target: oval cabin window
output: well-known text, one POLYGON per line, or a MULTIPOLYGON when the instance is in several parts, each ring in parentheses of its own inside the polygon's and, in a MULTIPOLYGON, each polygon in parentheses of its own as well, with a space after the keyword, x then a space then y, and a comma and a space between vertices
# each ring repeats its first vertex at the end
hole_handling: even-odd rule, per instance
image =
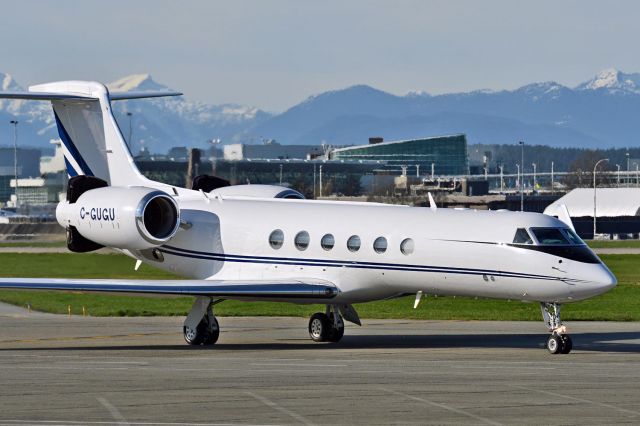
POLYGON ((349 238, 347 242, 347 246, 348 250, 352 252, 356 252, 360 249, 361 243, 360 237, 356 235, 354 235, 349 238))
POLYGON ((304 231, 300 231, 295 237, 294 244, 297 249, 302 251, 306 250, 309 245, 310 239, 308 232, 304 231))
POLYGON ((284 239, 284 235, 282 230, 278 229, 272 232, 269 237, 269 242, 270 246, 274 249, 278 249, 283 246, 284 239))
POLYGON ((380 254, 385 252, 387 249, 387 242, 386 238, 382 237, 379 237, 374 241, 373 246, 375 252, 380 254))
POLYGON ((322 237, 321 242, 321 246, 324 250, 329 251, 333 248, 335 244, 335 240, 333 235, 331 234, 327 234, 322 237))
POLYGON ((405 255, 409 255, 413 253, 414 251, 414 241, 410 238, 405 238, 401 243, 400 248, 401 252, 405 255))

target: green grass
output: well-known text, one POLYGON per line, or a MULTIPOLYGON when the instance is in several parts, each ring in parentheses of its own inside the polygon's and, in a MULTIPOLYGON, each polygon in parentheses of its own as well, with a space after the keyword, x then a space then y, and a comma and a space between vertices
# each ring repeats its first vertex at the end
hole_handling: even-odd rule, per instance
POLYGON ((591 240, 586 243, 592 248, 640 248, 640 240, 591 240))
POLYGON ((44 242, 22 241, 13 241, 9 242, 0 242, 0 248, 9 247, 7 248, 16 247, 43 247, 48 248, 52 247, 55 248, 62 247, 66 247, 66 241, 50 241, 44 242))
MULTIPOLYGON (((83 305, 92 316, 121 316, 186 315, 193 301, 192 297, 152 297, 36 291, 1 290, 0 301, 22 306, 30 303, 33 309, 46 312, 65 313, 70 304, 74 315, 81 315, 83 305)), ((417 309, 413 309, 413 297, 362 304, 355 306, 362 318, 434 319, 461 320, 540 320, 539 306, 534 303, 455 297, 437 297, 428 296, 417 309)), ((0 257, 1 275, 9 277, 123 278, 154 279, 172 279, 173 275, 142 265, 138 272, 133 271, 134 263, 132 259, 120 255, 72 254, 24 254, 2 253, 0 257)), ((618 277, 619 285, 607 294, 580 303, 568 304, 563 307, 563 320, 601 320, 640 321, 640 255, 601 255, 602 259, 618 277)), ((284 303, 226 301, 216 306, 216 314, 223 316, 308 316, 314 312, 322 311, 324 307, 317 305, 296 305, 284 303)))

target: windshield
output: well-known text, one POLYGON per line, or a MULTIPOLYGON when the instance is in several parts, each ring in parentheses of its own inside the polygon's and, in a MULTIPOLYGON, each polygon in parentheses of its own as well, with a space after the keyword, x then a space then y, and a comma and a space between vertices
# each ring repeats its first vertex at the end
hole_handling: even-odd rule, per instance
POLYGON ((567 228, 530 228, 531 231, 540 245, 584 245, 585 243, 571 230, 567 228))

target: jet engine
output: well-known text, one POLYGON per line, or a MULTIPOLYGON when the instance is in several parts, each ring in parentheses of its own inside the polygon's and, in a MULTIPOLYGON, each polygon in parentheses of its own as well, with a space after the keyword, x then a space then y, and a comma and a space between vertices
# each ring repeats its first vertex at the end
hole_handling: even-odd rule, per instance
POLYGON ((69 250, 81 252, 90 251, 105 246, 134 250, 146 249, 162 245, 174 236, 180 225, 179 209, 174 199, 164 192, 146 187, 101 187, 87 190, 69 201, 59 203, 56 212, 56 217, 61 226, 67 228, 69 250))

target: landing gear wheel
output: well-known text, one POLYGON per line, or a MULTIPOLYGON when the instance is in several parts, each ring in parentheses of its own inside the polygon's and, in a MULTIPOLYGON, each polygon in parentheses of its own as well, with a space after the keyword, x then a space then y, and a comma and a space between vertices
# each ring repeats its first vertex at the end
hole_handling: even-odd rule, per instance
POLYGON ((331 333, 332 325, 327 315, 323 313, 316 313, 311 316, 309 323, 309 334, 312 340, 316 342, 323 342, 328 340, 331 333))
POLYGON ((553 334, 554 335, 551 335, 547 341, 546 347, 551 354, 556 354, 560 353, 564 345, 563 346, 563 341, 561 337, 557 335, 553 334))
POLYGON ((569 335, 564 334, 561 336, 562 342, 562 346, 561 353, 564 354, 569 354, 572 349, 572 340, 569 335))
POLYGON ((216 343, 219 337, 220 330, 218 322, 215 317, 209 317, 205 316, 200 322, 195 330, 187 326, 182 327, 185 341, 190 345, 212 345, 216 343))
POLYGON ((333 323, 328 336, 327 341, 335 343, 340 341, 344 334, 344 324, 342 320, 340 320, 340 324, 336 327, 333 323))

